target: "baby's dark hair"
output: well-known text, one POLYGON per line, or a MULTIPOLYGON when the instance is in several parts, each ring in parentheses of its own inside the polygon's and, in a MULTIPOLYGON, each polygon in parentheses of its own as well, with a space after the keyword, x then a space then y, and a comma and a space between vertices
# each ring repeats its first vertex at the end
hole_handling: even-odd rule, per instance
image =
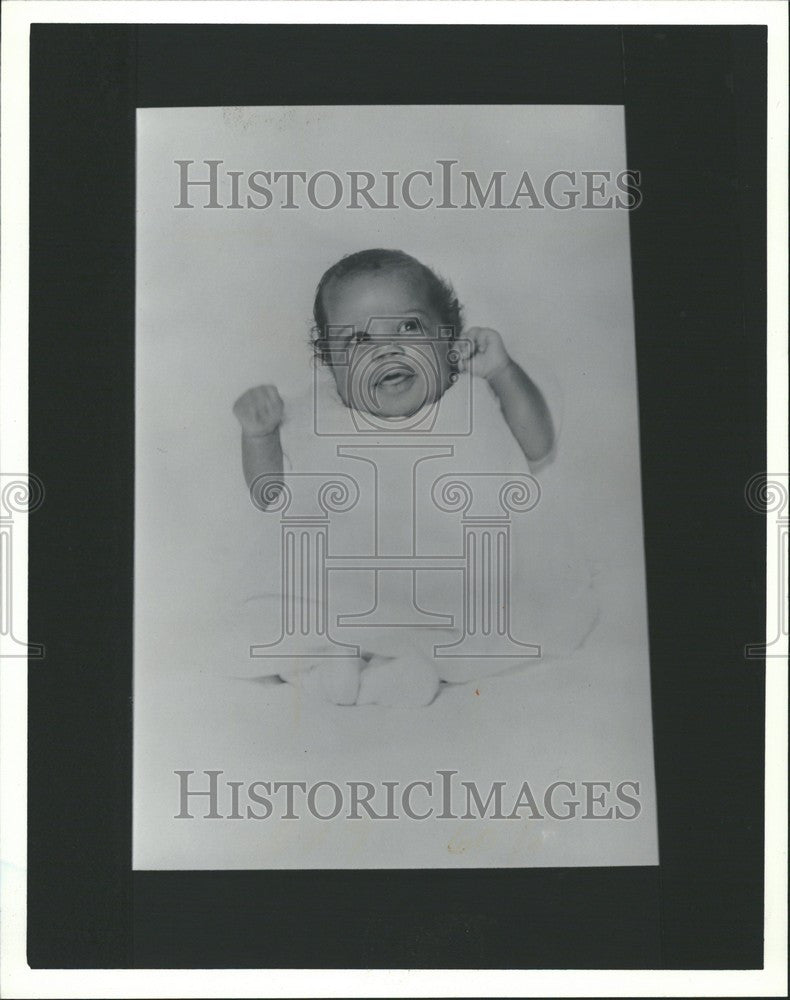
POLYGON ((316 356, 323 361, 328 361, 329 353, 326 337, 327 320, 323 300, 323 293, 329 282, 349 276, 371 272, 401 269, 410 270, 422 277, 426 284, 431 303, 436 310, 444 326, 452 328, 452 339, 458 337, 462 328, 462 307, 451 284, 440 277, 431 269, 415 258, 399 250, 375 248, 360 251, 344 256, 324 273, 317 286, 313 309, 314 326, 312 332, 312 342, 316 356))

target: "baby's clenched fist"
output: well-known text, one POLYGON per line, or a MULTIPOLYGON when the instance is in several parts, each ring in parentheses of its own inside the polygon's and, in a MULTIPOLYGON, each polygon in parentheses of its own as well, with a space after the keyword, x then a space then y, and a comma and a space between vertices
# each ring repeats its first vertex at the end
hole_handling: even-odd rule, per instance
POLYGON ((501 335, 495 330, 489 328, 471 327, 464 331, 463 338, 458 345, 460 357, 459 369, 463 371, 470 367, 470 357, 472 371, 475 375, 490 380, 507 366, 511 359, 504 345, 501 335))
POLYGON ((233 407, 233 411, 240 424, 245 435, 251 437, 267 436, 275 432, 279 427, 283 419, 284 405, 277 389, 274 385, 262 385, 247 390, 236 402, 233 407))

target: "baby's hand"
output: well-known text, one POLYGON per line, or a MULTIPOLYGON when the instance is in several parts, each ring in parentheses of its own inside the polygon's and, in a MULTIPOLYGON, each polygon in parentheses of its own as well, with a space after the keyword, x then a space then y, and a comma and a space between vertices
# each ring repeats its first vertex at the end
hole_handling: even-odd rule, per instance
POLYGON ((505 347, 501 336, 497 331, 487 328, 473 327, 464 331, 463 338, 459 344, 461 359, 459 368, 463 371, 468 369, 470 357, 474 358, 473 373, 482 378, 489 379, 510 363, 510 357, 505 347))
POLYGON ((235 403, 233 409, 234 414, 241 424, 244 435, 250 437, 260 437, 272 434, 278 429, 283 419, 284 407, 283 402, 276 387, 272 385, 262 385, 247 390, 235 403))

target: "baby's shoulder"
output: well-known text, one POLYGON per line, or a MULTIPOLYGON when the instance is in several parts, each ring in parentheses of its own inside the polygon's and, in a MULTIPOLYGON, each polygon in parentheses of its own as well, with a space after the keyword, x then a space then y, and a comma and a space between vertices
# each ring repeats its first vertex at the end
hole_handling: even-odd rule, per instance
POLYGON ((284 407, 283 426, 289 425, 293 427, 298 427, 304 425, 309 425, 312 411, 312 390, 306 390, 284 396, 284 407))
POLYGON ((337 402, 328 397, 324 387, 316 385, 300 393, 285 397, 284 416, 281 428, 281 439, 283 450, 291 469, 312 471, 319 466, 326 464, 328 454, 333 454, 332 444, 338 406, 337 402))

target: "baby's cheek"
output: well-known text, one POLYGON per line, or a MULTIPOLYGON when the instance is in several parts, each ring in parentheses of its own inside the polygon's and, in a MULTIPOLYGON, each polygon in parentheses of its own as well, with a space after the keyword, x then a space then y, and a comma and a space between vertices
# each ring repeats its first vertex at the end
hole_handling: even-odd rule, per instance
POLYGON ((458 378, 458 370, 457 365, 453 365, 447 359, 443 359, 433 365, 432 376, 432 380, 437 384, 437 396, 439 396, 458 378))
POLYGON ((347 393, 348 374, 347 369, 333 364, 328 364, 338 390, 343 397, 347 393))

